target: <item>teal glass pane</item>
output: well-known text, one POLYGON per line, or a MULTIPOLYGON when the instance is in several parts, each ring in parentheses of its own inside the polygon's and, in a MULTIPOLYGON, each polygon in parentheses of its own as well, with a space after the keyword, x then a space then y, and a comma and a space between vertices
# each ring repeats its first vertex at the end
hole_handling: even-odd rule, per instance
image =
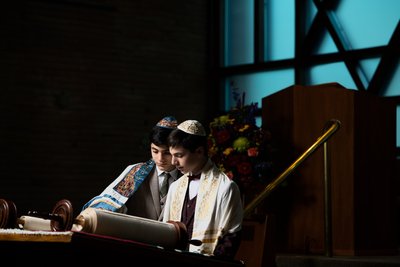
POLYGON ((323 33, 322 34, 322 40, 319 46, 320 47, 316 47, 315 53, 318 54, 335 53, 339 51, 338 50, 331 36, 327 30, 325 29, 323 33))
POLYGON ((225 80, 225 94, 226 98, 225 105, 225 110, 229 110, 233 107, 235 107, 237 103, 234 98, 235 94, 242 97, 244 92, 244 105, 252 103, 258 103, 258 107, 261 108, 262 100, 265 97, 281 90, 294 84, 294 69, 287 69, 285 70, 280 70, 250 74, 230 76, 225 80))
POLYGON ((368 59, 362 60, 359 62, 363 71, 363 72, 368 80, 368 84, 370 82, 373 77, 373 76, 380 61, 380 58, 370 58, 372 59, 368 59))
MULTIPOLYGON (((333 53, 338 52, 338 50, 331 36, 326 28, 324 28, 322 33, 321 40, 317 47, 313 47, 312 51, 316 54, 320 54, 333 53)), ((305 18, 306 32, 308 32, 318 12, 318 10, 313 2, 313 0, 309 0, 305 1, 307 13, 306 11, 305 18)))
POLYGON ((339 63, 335 63, 319 65, 311 68, 310 71, 310 85, 314 85, 326 83, 330 83, 334 82, 340 84, 348 89, 355 89, 357 88, 352 79, 344 63, 340 61, 339 63))
POLYGON ((280 60, 294 57, 294 50, 295 24, 294 20, 295 16, 294 0, 264 0, 264 58, 266 61, 273 60, 280 60))
POLYGON ((397 67, 390 82, 389 83, 385 93, 384 92, 384 96, 400 96, 400 65, 397 65, 397 67))
MULTIPOLYGON (((331 19, 336 23, 345 42, 351 49, 358 49, 378 46, 387 45, 400 17, 400 1, 396 0, 353 0, 351 1, 339 1, 338 5, 336 10, 329 12, 331 19)), ((325 28, 320 46, 315 49, 316 53, 320 54, 336 52, 338 51, 329 32, 325 28)), ((310 26, 312 20, 315 16, 317 12, 315 5, 308 3, 313 0, 308 0, 307 4, 310 6, 310 18, 307 19, 307 25, 310 26)))
POLYGON ((305 16, 305 20, 306 32, 308 32, 317 13, 317 9, 313 2, 313 0, 306 0, 304 4, 306 5, 305 10, 307 10, 306 14, 304 14, 305 16))
POLYGON ((341 26, 341 30, 345 33, 346 37, 351 45, 353 49, 358 49, 377 46, 387 45, 400 18, 400 1, 396 0, 352 0, 350 1, 339 1, 337 9, 335 12, 336 17, 341 26))
POLYGON ((224 26, 225 30, 224 41, 224 66, 228 66, 253 63, 254 61, 254 1, 230 0, 225 0, 225 19, 224 26))

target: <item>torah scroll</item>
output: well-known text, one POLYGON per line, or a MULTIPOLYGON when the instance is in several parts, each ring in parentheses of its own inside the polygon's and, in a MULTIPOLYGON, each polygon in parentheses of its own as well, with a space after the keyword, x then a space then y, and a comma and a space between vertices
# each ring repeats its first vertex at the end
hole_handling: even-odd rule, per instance
POLYGON ((188 237, 185 225, 180 222, 162 222, 145 218, 130 215, 92 208, 87 208, 80 213, 76 218, 72 228, 73 231, 81 231, 94 234, 105 235, 130 240, 173 249, 184 249, 188 243, 188 237))
POLYGON ((28 216, 22 216, 16 221, 18 222, 21 229, 28 230, 33 230, 31 231, 37 230, 48 231, 52 231, 51 224, 51 220, 36 217, 28 216))

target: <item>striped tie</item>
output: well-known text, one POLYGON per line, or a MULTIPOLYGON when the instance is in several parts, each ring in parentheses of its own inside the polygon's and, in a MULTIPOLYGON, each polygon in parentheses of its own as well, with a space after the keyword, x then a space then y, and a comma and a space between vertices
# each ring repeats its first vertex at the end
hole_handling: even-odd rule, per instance
POLYGON ((160 197, 161 199, 165 197, 167 194, 168 190, 169 182, 168 182, 170 177, 171 177, 170 173, 165 172, 164 175, 164 179, 160 189, 160 197))

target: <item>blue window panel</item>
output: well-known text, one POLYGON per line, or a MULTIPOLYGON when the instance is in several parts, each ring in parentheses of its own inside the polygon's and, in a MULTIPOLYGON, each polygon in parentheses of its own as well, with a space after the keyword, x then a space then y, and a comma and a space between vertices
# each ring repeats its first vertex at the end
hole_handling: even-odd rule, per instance
POLYGON ((255 124, 257 125, 255 126, 262 127, 262 117, 261 116, 257 116, 255 117, 256 121, 255 124))
POLYGON ((294 57, 295 28, 294 15, 295 13, 294 0, 264 0, 264 50, 264 58, 266 61, 273 60, 280 60, 294 57))
POLYGON ((343 30, 353 49, 358 49, 377 46, 387 45, 400 17, 400 1, 396 0, 353 0, 351 1, 340 1, 335 14, 343 30))
POLYGON ((294 69, 287 69, 285 70, 279 70, 267 72, 239 75, 231 76, 226 79, 225 86, 225 94, 226 98, 225 105, 225 110, 229 110, 237 104, 234 98, 234 92, 241 96, 242 96, 245 91, 244 104, 245 105, 252 103, 258 103, 258 107, 261 108, 262 98, 272 94, 290 86, 294 84, 294 69))
POLYGON ((319 84, 336 82, 340 84, 348 89, 355 89, 357 88, 352 79, 343 61, 338 63, 334 63, 326 64, 315 66, 310 69, 310 79, 311 85, 315 85, 319 84))
MULTIPOLYGON (((352 49, 358 49, 378 46, 387 45, 400 17, 400 1, 396 0, 386 0, 382 1, 374 0, 353 0, 351 1, 340 1, 336 10, 328 12, 330 16, 341 30, 340 33, 346 42, 347 46, 352 49), (365 29, 368 29, 367 35, 365 29)), ((338 52, 337 48, 332 39, 329 32, 325 29, 320 47, 316 49, 315 53, 320 54, 338 52)), ((317 12, 316 6, 308 2, 310 13, 310 17, 307 21, 306 25, 310 26, 313 19, 317 12)))
MULTIPOLYGON (((386 91, 384 94, 384 96, 392 97, 393 96, 400 96, 400 65, 397 65, 397 67, 392 79, 390 81, 386 91)), ((400 135, 400 132, 399 133, 400 135)))
MULTIPOLYGON (((338 50, 331 36, 326 28, 323 31, 321 39, 321 44, 320 42, 319 47, 315 47, 313 53, 316 54, 336 53, 338 50)), ((306 32, 308 32, 316 16, 318 11, 315 5, 312 0, 307 0, 305 4, 307 5, 306 8, 308 11, 305 18, 306 22, 306 32)))
POLYGON ((254 63, 254 1, 230 0, 225 0, 225 29, 224 42, 225 46, 224 51, 225 51, 224 58, 224 66, 228 66, 245 64, 254 63))
POLYGON ((305 19, 306 32, 308 32, 316 15, 318 10, 317 9, 313 2, 313 0, 306 0, 304 4, 306 5, 305 10, 306 8, 307 12, 305 15, 306 16, 305 19))
POLYGON ((325 29, 322 35, 323 35, 320 45, 315 49, 317 50, 313 52, 316 54, 320 54, 333 53, 339 52, 338 51, 337 47, 328 31, 325 29))
POLYGON ((370 82, 373 76, 380 61, 380 58, 370 58, 372 59, 368 59, 362 60, 359 62, 363 71, 363 72, 366 76, 368 80, 368 84, 370 82))

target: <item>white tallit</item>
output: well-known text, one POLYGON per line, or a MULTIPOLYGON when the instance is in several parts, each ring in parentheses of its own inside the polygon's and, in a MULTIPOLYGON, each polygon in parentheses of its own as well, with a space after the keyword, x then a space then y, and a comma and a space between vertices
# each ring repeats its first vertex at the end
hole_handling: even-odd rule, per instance
MULTIPOLYGON (((208 255, 212 255, 217 244, 218 238, 226 233, 234 233, 241 229, 243 217, 243 208, 239 189, 236 183, 218 169, 212 161, 209 159, 201 174, 199 189, 196 202, 192 239, 196 239, 202 241, 202 246, 196 246, 190 245, 189 251, 208 255)), ((164 213, 164 222, 170 221, 181 221, 182 210, 188 185, 188 178, 186 173, 179 179, 171 184, 167 198, 164 213)))

